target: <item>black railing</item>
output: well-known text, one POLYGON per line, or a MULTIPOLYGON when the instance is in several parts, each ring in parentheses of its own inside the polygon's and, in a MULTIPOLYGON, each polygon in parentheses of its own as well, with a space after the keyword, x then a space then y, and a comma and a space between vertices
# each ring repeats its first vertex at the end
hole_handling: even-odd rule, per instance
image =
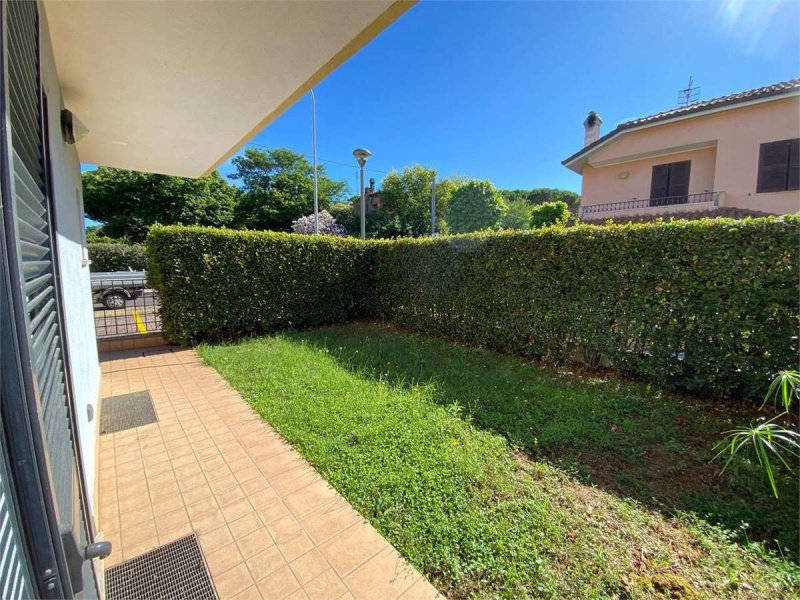
POLYGON ((113 273, 92 273, 91 278, 96 334, 99 339, 125 335, 161 332, 160 305, 155 291, 147 287, 146 272, 115 272, 113 273))
POLYGON ((636 199, 625 201, 584 206, 581 207, 581 218, 600 213, 616 212, 636 209, 651 208, 667 206, 706 203, 710 203, 714 206, 718 206, 720 192, 705 192, 703 193, 679 196, 674 196, 658 198, 636 199))

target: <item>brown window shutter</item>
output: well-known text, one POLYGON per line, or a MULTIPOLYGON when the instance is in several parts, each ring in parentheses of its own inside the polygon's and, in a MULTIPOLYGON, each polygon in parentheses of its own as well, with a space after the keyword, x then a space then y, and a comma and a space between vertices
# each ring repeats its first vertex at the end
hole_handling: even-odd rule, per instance
POLYGON ((792 140, 784 140, 760 144, 756 193, 763 193, 787 190, 787 171, 792 140))
POLYGON ((652 199, 656 199, 663 198, 668 196, 669 182, 669 164, 665 164, 663 165, 656 165, 652 167, 652 173, 650 197, 652 199))
POLYGON ((671 197, 681 197, 688 196, 689 192, 689 186, 691 161, 676 162, 671 164, 668 195, 671 197))
POLYGON ((787 190, 796 190, 800 189, 800 139, 791 140, 789 155, 789 171, 787 177, 787 190))

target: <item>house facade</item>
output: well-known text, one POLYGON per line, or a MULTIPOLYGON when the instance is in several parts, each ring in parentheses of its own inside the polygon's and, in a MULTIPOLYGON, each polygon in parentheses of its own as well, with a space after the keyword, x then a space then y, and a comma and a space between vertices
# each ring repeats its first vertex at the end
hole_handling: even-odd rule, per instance
POLYGON ((584 123, 585 147, 562 162, 566 167, 582 175, 581 219, 588 221, 637 219, 651 216, 736 214, 786 214, 800 211, 800 78, 694 104, 621 124, 608 134, 600 136, 601 119, 592 112, 584 123))
POLYGON ((190 177, 206 175, 410 7, 413 3, 392 1, 317 3, 19 1, 1 0, 0 5, 0 80, 0 264, 0 587, 1 598, 95 598, 104 596, 102 559, 111 550, 95 526, 100 377, 84 229, 81 162, 190 177))

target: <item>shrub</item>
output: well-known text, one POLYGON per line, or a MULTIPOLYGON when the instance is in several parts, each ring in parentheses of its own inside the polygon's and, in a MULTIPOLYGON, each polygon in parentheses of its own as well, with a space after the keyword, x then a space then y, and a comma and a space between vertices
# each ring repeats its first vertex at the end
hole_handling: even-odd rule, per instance
POLYGON ((725 219, 630 225, 588 226, 525 232, 508 232, 376 243, 374 252, 377 309, 380 315, 415 329, 531 357, 559 362, 579 358, 594 366, 604 364, 670 388, 710 394, 758 396, 777 366, 796 363, 798 302, 798 216, 737 221, 725 219))
MULTIPOLYGON (((321 210, 318 215, 318 233, 324 235, 343 236, 347 235, 345 228, 337 223, 334 217, 327 210, 321 210)), ((294 233, 305 234, 314 234, 314 213, 301 217, 292 222, 291 228, 294 233)))
POLYGON ((501 224, 503 218, 507 211, 506 205, 501 193, 488 181, 473 180, 456 189, 450 200, 447 219, 451 232, 460 233, 477 231, 487 229, 497 229, 501 224))
POLYGON ((724 219, 544 229, 535 231, 481 233, 448 237, 371 241, 265 232, 248 232, 172 226, 156 228, 146 240, 150 280, 161 296, 165 334, 173 341, 228 340, 242 336, 341 321, 360 316, 379 316, 424 332, 552 362, 580 360, 592 366, 610 366, 624 374, 652 381, 664 387, 719 396, 758 396, 777 367, 797 361, 799 216, 737 220, 724 219))
POLYGON ((568 221, 570 217, 569 205, 562 201, 556 201, 554 202, 546 202, 533 207, 531 210, 531 227, 535 229, 548 226, 557 225, 565 225, 568 221))
POLYGON ((129 270, 140 271, 146 268, 145 248, 143 244, 115 243, 88 243, 88 255, 91 262, 89 271, 96 272, 102 272, 125 271, 129 270))
POLYGON ((360 315, 372 287, 367 245, 357 240, 327 236, 311 236, 272 232, 241 231, 196 227, 160 226, 152 228, 146 242, 149 280, 159 294, 164 334, 169 340, 181 343, 226 340, 283 329, 313 326, 345 320, 360 315))
POLYGON ((503 229, 507 229, 526 230, 531 228, 531 220, 533 212, 533 207, 524 200, 512 200, 507 202, 507 211, 503 218, 501 225, 503 229))

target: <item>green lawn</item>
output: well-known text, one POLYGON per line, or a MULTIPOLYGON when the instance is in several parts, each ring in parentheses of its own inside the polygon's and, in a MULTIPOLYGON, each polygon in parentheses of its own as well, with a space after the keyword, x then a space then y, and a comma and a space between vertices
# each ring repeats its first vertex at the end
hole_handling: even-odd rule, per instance
POLYGON ((748 421, 748 411, 657 392, 645 386, 533 366, 517 358, 465 347, 372 324, 357 324, 250 340, 235 345, 203 346, 197 350, 367 518, 444 593, 453 598, 470 597, 790 597, 800 590, 800 571, 797 566, 798 494, 796 479, 782 475, 780 500, 775 501, 760 473, 744 461, 733 471, 733 479, 716 477, 719 465, 708 465, 710 447, 721 431, 748 421), (781 560, 749 540, 763 540, 785 555, 781 560))

